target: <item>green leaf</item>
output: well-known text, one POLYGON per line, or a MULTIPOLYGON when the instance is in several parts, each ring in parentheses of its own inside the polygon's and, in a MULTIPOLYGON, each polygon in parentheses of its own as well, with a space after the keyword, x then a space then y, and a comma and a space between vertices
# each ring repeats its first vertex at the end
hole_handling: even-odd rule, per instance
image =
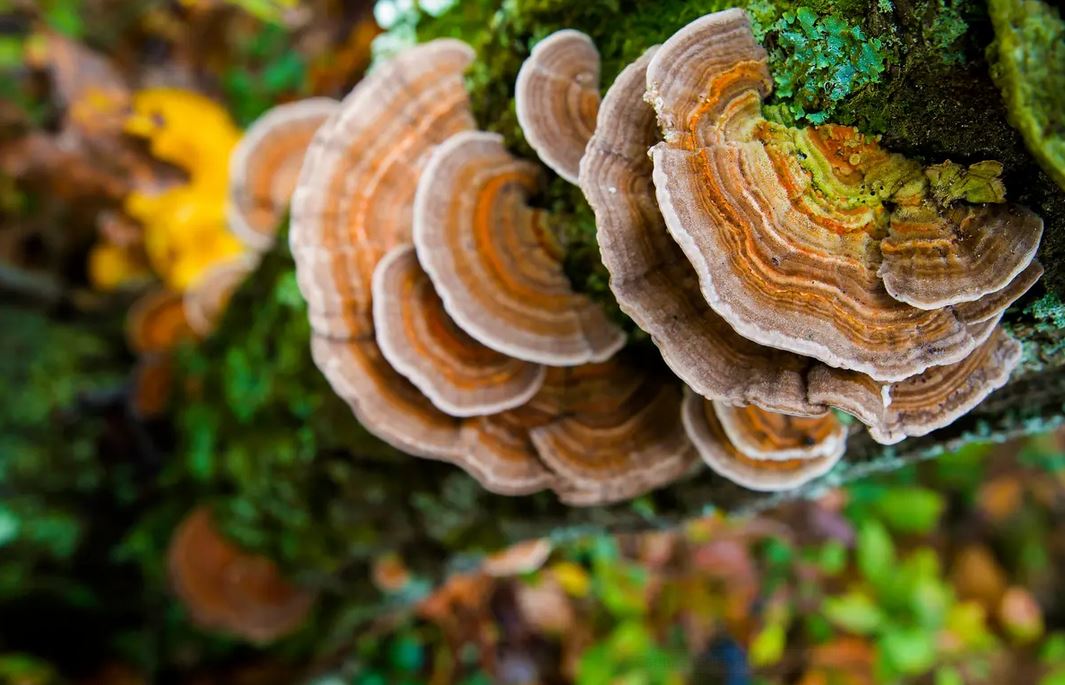
POLYGON ((877 512, 888 527, 897 532, 911 534, 926 534, 935 528, 945 507, 944 497, 931 489, 919 487, 899 487, 888 489, 877 503, 877 512))
POLYGON ((857 539, 857 558, 858 566, 864 577, 878 586, 882 586, 895 570, 896 557, 893 543, 885 527, 876 520, 868 520, 863 523, 859 529, 857 539))
POLYGON ((860 635, 871 635, 882 625, 884 618, 883 613, 871 598, 857 591, 853 591, 841 596, 827 598, 822 607, 823 613, 828 620, 847 631, 860 635))
POLYGON ((882 655, 893 671, 906 676, 915 676, 926 672, 934 665, 936 658, 935 633, 912 627, 894 626, 885 631, 877 643, 882 655))

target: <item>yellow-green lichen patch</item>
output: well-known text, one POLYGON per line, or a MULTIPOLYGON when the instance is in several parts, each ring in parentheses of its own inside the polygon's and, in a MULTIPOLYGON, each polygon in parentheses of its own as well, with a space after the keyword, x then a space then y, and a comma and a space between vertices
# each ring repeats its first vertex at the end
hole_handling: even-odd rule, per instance
POLYGON ((968 167, 949 161, 929 166, 925 170, 925 174, 929 181, 933 198, 941 205, 945 206, 960 200, 971 203, 1000 203, 1005 201, 1006 191, 1005 186, 1000 177, 1004 166, 998 161, 988 160, 969 165, 968 167))
POLYGON ((1001 90, 1007 106, 1011 123, 1021 132, 1031 153, 1060 187, 1065 188, 1065 23, 1059 10, 1039 0, 991 0, 989 7, 996 38, 989 51, 992 76, 1001 90))

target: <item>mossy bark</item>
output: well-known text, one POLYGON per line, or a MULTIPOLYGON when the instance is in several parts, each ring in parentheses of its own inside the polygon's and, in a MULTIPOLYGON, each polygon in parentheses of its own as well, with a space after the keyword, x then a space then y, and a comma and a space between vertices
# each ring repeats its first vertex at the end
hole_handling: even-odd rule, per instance
MULTIPOLYGON (((506 543, 541 535, 561 539, 593 532, 662 528, 714 511, 745 513, 818 492, 821 488, 925 458, 974 440, 995 440, 1057 426, 1065 411, 1065 195, 1036 164, 1009 122, 983 53, 993 38, 985 7, 976 0, 753 0, 747 2, 771 51, 774 69, 806 73, 802 54, 781 48, 773 33, 789 27, 787 12, 806 6, 823 19, 836 16, 850 36, 879 41, 880 60, 865 61, 868 79, 847 81, 843 96, 800 105, 793 95, 772 102, 777 117, 796 119, 815 106, 831 120, 882 135, 885 146, 929 162, 999 160, 1004 166, 1008 199, 1028 204, 1045 218, 1046 230, 1040 256, 1048 272, 1042 284, 1008 312, 1004 322, 1025 347, 1025 361, 1006 387, 949 428, 890 447, 877 446, 861 431, 852 436, 845 463, 820 482, 784 495, 768 496, 745 491, 703 469, 675 485, 629 503, 586 509, 564 507, 549 494, 515 498, 490 495, 456 467, 399 454, 362 430, 310 361, 307 317, 295 283, 292 262, 282 239, 235 297, 219 330, 209 340, 181 352, 173 445, 166 432, 158 451, 169 455, 152 490, 159 503, 146 519, 140 541, 161 553, 167 530, 193 501, 213 500, 229 534, 248 546, 266 552, 310 585, 342 592, 359 615, 370 616, 388 602, 364 582, 375 557, 398 551, 424 581, 436 581, 447 571, 469 567, 483 553, 506 543)), ((453 34, 473 42, 480 54, 469 81, 481 126, 503 132, 516 153, 532 156, 517 130, 511 97, 514 75, 532 44, 554 29, 571 26, 590 32, 604 54, 604 86, 624 64, 695 17, 734 3, 717 0, 604 1, 518 0, 471 0, 459 2, 452 14, 418 25, 420 38, 453 34)), ((570 218, 570 271, 578 285, 609 303, 589 210, 577 190, 556 179, 542 201, 570 218)), ((839 79, 849 64, 844 56, 840 70, 829 63, 816 78, 839 79)), ((634 333, 634 340, 653 361, 654 347, 634 333)))

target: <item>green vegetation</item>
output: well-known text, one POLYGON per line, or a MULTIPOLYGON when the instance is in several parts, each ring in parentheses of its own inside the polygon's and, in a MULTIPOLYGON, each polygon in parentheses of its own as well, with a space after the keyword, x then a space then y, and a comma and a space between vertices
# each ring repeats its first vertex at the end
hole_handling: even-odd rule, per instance
POLYGON ((988 51, 992 66, 992 75, 1000 88, 1008 109, 1011 123, 1021 132, 1029 150, 1060 187, 1065 188, 1065 23, 1059 10, 1040 0, 992 0, 989 4, 996 40, 988 51))

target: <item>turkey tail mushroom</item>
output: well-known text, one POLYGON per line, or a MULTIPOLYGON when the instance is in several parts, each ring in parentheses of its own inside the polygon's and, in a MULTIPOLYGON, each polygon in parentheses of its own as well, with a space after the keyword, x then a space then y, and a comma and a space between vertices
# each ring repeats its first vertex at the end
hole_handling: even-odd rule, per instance
POLYGON ((272 245, 280 223, 288 208, 307 149, 317 129, 338 110, 339 102, 329 98, 310 98, 274 107, 255 121, 245 132, 230 158, 227 222, 231 231, 250 249, 262 253, 272 245))
POLYGON ((526 140, 545 164, 570 183, 577 184, 580 162, 586 145, 594 130, 599 103, 600 57, 595 45, 586 34, 570 29, 555 32, 538 43, 518 71, 514 99, 518 121, 526 140))

